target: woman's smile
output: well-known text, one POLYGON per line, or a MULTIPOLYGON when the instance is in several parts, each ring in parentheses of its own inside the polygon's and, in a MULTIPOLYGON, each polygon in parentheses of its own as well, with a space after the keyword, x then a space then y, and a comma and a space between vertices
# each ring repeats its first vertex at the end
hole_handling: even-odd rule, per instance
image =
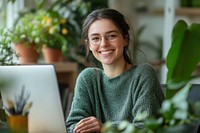
POLYGON ((114 51, 114 49, 110 49, 108 50, 100 50, 99 52, 101 55, 105 57, 106 56, 110 56, 114 51))

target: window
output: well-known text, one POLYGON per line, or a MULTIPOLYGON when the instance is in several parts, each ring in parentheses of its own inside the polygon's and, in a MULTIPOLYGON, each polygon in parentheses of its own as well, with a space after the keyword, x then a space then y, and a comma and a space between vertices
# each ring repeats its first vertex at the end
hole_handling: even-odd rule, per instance
POLYGON ((6 5, 5 7, 6 3, 6 0, 1 0, 0 3, 0 21, 1 19, 0 24, 0 28, 2 28, 6 26, 6 5))
POLYGON ((24 4, 24 0, 17 0, 13 3, 11 2, 7 2, 7 0, 1 0, 0 3, 0 28, 7 27, 9 28, 13 26, 14 22, 17 18, 18 17, 18 13, 22 8, 23 10, 24 4))

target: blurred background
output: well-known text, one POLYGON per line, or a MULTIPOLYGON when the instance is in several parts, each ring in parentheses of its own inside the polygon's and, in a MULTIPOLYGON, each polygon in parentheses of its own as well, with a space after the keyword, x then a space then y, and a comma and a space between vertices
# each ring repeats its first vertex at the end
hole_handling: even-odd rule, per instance
MULTIPOLYGON (((127 17, 127 21, 131 24, 132 28, 131 35, 132 39, 130 48, 135 62, 139 64, 146 62, 150 63, 154 66, 158 73, 161 82, 165 82, 166 73, 165 62, 165 58, 169 48, 171 44, 171 32, 174 25, 177 20, 182 19, 186 20, 188 23, 195 22, 199 23, 200 8, 199 10, 200 2, 197 0, 124 0, 78 0, 10 0, 0 0, 0 28, 14 28, 20 25, 20 19, 31 13, 38 22, 43 22, 42 16, 40 10, 43 11, 53 18, 64 18, 66 38, 69 40, 64 40, 60 43, 64 43, 68 45, 61 46, 64 54, 64 59, 61 61, 75 62, 79 64, 79 71, 90 65, 84 58, 85 53, 82 47, 78 45, 80 38, 81 26, 82 22, 87 14, 91 11, 97 8, 104 7, 108 7, 116 9, 121 12, 127 17), (53 16, 51 11, 54 11, 53 16), (41 17, 36 18, 37 15, 41 17), (56 12, 58 15, 56 16, 56 12)), ((39 55, 39 59, 37 59, 37 63, 41 63, 45 62, 44 56, 40 51, 39 55)), ((53 43, 46 39, 43 35, 43 43, 40 47, 45 43, 53 43)), ((42 40, 37 38, 35 42, 42 40)), ((28 22, 34 21, 29 18, 28 22)), ((18 63, 20 63, 18 59, 16 59, 18 63)), ((60 27, 59 26, 60 30, 64 27, 60 27)), ((57 24, 60 26, 62 24, 57 24)))

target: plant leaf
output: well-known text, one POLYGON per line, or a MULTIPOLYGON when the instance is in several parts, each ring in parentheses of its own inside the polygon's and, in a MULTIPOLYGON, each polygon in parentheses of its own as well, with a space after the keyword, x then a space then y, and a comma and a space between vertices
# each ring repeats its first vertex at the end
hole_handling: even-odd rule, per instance
MULTIPOLYGON (((200 50, 199 40, 200 36, 200 24, 195 23, 190 26, 188 26, 184 20, 179 20, 175 25, 172 34, 172 44, 167 56, 166 60, 166 64, 168 69, 167 78, 167 85, 169 80, 170 81, 176 83, 182 82, 184 81, 188 81, 192 78, 192 74, 200 60, 200 56, 199 52, 200 50)), ((166 97, 167 99, 173 97, 173 95, 177 92, 171 91, 167 87, 166 92, 166 97)), ((168 87, 170 86, 169 84, 168 87)), ((181 88, 176 88, 179 89, 181 88)))

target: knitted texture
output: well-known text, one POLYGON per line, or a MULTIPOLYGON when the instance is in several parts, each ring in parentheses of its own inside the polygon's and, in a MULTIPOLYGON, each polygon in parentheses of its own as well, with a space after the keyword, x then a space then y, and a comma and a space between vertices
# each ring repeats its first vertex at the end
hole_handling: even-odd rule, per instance
POLYGON ((115 126, 123 120, 127 120, 131 122, 138 128, 143 128, 145 119, 151 116, 157 114, 158 110, 161 106, 164 96, 162 92, 160 84, 155 71, 150 65, 146 64, 142 64, 137 66, 133 66, 127 71, 116 77, 112 78, 108 78, 105 74, 103 70, 96 68, 87 68, 82 71, 79 75, 77 79, 73 101, 69 115, 67 119, 67 123, 68 133, 72 132, 76 124, 83 118, 94 116, 98 119, 103 123, 108 121, 112 121, 115 126), (136 115, 140 114, 145 111, 147 113, 147 117, 141 120, 136 119, 136 115))

